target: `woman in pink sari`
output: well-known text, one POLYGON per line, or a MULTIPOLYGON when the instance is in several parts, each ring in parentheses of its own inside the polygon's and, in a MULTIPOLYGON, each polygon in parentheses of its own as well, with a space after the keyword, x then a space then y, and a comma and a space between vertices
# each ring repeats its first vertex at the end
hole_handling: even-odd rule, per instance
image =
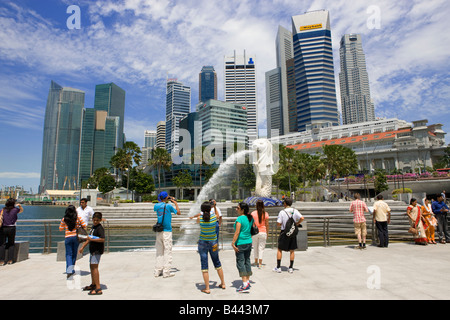
POLYGON ((428 244, 426 235, 425 231, 428 227, 428 226, 424 220, 421 210, 420 206, 417 205, 417 199, 412 198, 409 205, 407 209, 407 214, 410 220, 411 227, 417 230, 417 232, 413 233, 414 239, 416 244, 424 245, 428 244))

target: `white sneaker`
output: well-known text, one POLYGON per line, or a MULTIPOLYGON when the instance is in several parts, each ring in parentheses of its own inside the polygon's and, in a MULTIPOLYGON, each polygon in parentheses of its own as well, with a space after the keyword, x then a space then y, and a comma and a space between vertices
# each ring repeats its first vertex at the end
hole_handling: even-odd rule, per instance
POLYGON ((273 272, 281 273, 281 268, 279 268, 275 267, 273 270, 273 272))
POLYGON ((293 268, 289 268, 288 271, 288 272, 292 274, 293 272, 293 268))

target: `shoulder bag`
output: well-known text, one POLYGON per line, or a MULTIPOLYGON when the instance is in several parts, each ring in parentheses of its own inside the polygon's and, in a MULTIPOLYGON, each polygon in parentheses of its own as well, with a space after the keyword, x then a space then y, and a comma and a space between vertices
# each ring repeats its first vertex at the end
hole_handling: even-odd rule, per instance
POLYGON ((161 223, 157 222, 153 227, 153 231, 156 232, 162 232, 164 229, 163 223, 164 221, 166 205, 165 204, 163 214, 163 218, 161 223))
POLYGON ((259 232, 259 230, 255 223, 254 219, 252 219, 252 224, 251 229, 250 231, 252 236, 257 235, 259 232))

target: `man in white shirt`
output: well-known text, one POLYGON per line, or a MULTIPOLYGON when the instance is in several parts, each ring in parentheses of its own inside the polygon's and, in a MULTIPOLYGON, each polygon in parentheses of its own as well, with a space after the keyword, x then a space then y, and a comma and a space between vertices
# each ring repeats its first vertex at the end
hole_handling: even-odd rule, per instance
POLYGON ((277 220, 277 225, 281 228, 281 232, 280 236, 278 240, 277 261, 277 265, 273 271, 281 274, 281 267, 282 251, 290 251, 290 265, 288 269, 288 273, 293 273, 293 266, 295 255, 295 249, 297 249, 297 236, 288 237, 284 232, 287 222, 292 215, 297 228, 304 219, 304 218, 299 211, 291 207, 292 203, 292 199, 286 198, 283 202, 284 209, 280 211, 277 220))
POLYGON ((380 243, 377 247, 383 247, 387 248, 389 243, 388 230, 388 225, 390 222, 391 214, 391 210, 387 203, 383 201, 383 197, 381 194, 377 196, 377 200, 373 206, 373 219, 376 225, 378 232, 380 243))
POLYGON ((80 207, 78 207, 76 211, 77 211, 78 216, 83 219, 87 226, 88 225, 90 220, 92 220, 92 216, 94 215, 94 210, 89 206, 87 206, 87 204, 88 200, 86 198, 82 198, 80 201, 80 207))

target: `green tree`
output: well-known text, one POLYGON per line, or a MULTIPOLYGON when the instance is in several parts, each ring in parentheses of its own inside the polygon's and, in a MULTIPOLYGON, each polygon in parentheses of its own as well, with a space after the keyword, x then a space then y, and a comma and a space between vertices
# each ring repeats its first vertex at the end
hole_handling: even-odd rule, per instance
POLYGON ((178 173, 173 179, 174 184, 178 187, 177 188, 181 189, 182 199, 184 195, 184 194, 183 190, 192 186, 193 182, 192 178, 188 170, 182 170, 184 171, 179 171, 178 173))
POLYGON ((375 174, 374 185, 375 191, 377 194, 382 192, 385 191, 389 190, 389 186, 387 182, 387 179, 385 174, 386 173, 381 170, 376 170, 375 174))
POLYGON ((153 150, 152 151, 152 159, 150 159, 149 163, 148 163, 150 167, 155 168, 157 169, 158 173, 158 191, 160 191, 161 187, 161 171, 164 170, 169 170, 171 165, 172 165, 172 160, 170 155, 167 151, 166 149, 161 148, 157 148, 153 150))
MULTIPOLYGON (((279 171, 285 172, 287 173, 288 183, 288 189, 291 193, 292 191, 292 176, 295 172, 296 167, 295 165, 296 155, 297 151, 295 149, 284 147, 286 146, 280 145, 280 157, 279 162, 280 166, 279 171)), ((285 191, 287 189, 281 188, 285 191)))
POLYGON ((140 194, 147 194, 152 193, 155 189, 154 181, 152 176, 140 170, 133 170, 133 175, 131 176, 130 187, 133 190, 140 194))
MULTIPOLYGON (((111 173, 109 169, 104 167, 96 170, 95 171, 91 177, 87 180, 86 185, 82 186, 85 187, 89 187, 89 189, 95 189, 98 187, 99 183, 100 180, 105 176, 110 174, 111 173)), ((85 184, 84 181, 83 184, 85 184)))
POLYGON ((113 190, 116 186, 116 182, 114 178, 110 175, 106 175, 100 179, 98 187, 99 191, 104 194, 109 192, 113 190))

